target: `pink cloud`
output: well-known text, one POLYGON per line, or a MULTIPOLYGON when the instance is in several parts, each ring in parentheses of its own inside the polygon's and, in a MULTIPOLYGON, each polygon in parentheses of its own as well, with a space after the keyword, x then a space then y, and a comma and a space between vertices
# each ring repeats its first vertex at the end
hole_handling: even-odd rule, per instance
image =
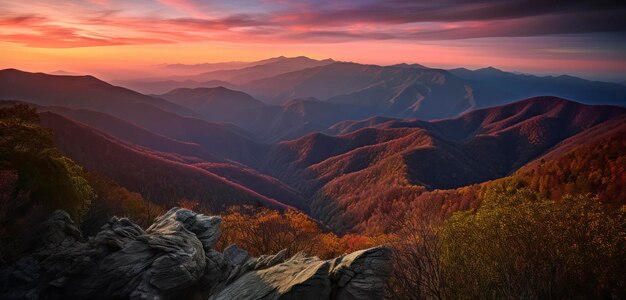
POLYGON ((197 2, 193 0, 157 0, 162 4, 174 9, 180 12, 185 13, 191 16, 196 17, 205 17, 205 14, 201 11, 203 11, 197 2))
POLYGON ((52 24, 51 20, 45 17, 30 15, 17 16, 0 19, 0 25, 2 28, 0 31, 0 40, 5 41, 23 44, 32 47, 55 48, 67 48, 96 46, 119 45, 140 44, 171 43, 172 41, 162 39, 137 37, 125 37, 109 36, 96 33, 85 34, 82 29, 52 24))
POLYGON ((461 2, 453 6, 436 3, 418 3, 398 0, 395 6, 384 3, 364 4, 346 2, 340 6, 326 5, 319 9, 308 3, 281 6, 281 11, 265 10, 261 9, 252 13, 227 13, 208 9, 210 5, 198 0, 157 0, 168 8, 187 13, 191 17, 179 18, 165 17, 161 14, 143 11, 144 7, 130 13, 111 0, 86 0, 92 3, 108 3, 107 10, 71 4, 72 10, 59 10, 49 17, 10 11, 0 18, 0 40, 19 43, 33 47, 82 47, 110 45, 206 42, 211 41, 243 43, 332 43, 394 39, 400 41, 433 41, 496 37, 516 37, 595 32, 613 32, 626 30, 626 23, 605 21, 619 18, 622 10, 605 10, 593 14, 579 11, 574 11, 558 15, 553 14, 553 8, 542 4, 523 5, 520 1, 512 0, 506 3, 477 5, 461 2), (206 17, 205 12, 211 12, 212 17, 206 17))
POLYGON ((89 2, 96 5, 102 6, 110 4, 110 0, 88 0, 88 2, 89 2))

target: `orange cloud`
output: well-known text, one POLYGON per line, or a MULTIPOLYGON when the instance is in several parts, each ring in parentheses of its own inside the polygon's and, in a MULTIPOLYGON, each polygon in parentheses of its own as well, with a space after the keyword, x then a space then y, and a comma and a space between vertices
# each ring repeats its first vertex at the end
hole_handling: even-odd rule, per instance
POLYGON ((23 44, 30 47, 61 48, 84 47, 114 45, 145 44, 170 43, 173 41, 162 39, 145 37, 131 37, 104 35, 100 33, 90 32, 83 29, 60 25, 56 25, 49 18, 33 15, 25 15, 23 16, 17 16, 0 19, 0 24, 2 28, 0 31, 0 40, 5 41, 23 44))
POLYGON ((191 0, 157 0, 161 3, 180 12, 182 12, 194 17, 207 17, 198 6, 198 2, 191 0))
POLYGON ((593 7, 589 4, 555 6, 538 1, 509 0, 477 3, 459 0, 433 1, 410 1, 312 0, 298 1, 268 0, 241 4, 237 1, 203 0, 152 0, 136 1, 114 0, 87 0, 57 1, 46 0, 18 1, 0 0, 0 46, 5 54, 10 47, 14 56, 4 60, 15 61, 15 53, 24 53, 18 57, 24 62, 54 58, 74 59, 79 52, 87 62, 98 58, 119 60, 121 65, 134 61, 174 62, 193 58, 199 61, 210 58, 242 60, 234 54, 254 58, 281 55, 306 55, 367 62, 419 62, 436 66, 491 65, 528 70, 546 68, 564 69, 568 67, 591 70, 593 65, 603 68, 624 65, 626 49, 624 8, 610 4, 593 7), (74 51, 94 47, 93 51, 74 51))
POLYGON ((576 8, 561 14, 555 14, 553 7, 539 3, 525 4, 518 0, 510 0, 496 4, 468 4, 461 1, 455 5, 401 1, 394 5, 383 3, 364 4, 349 1, 338 5, 325 5, 317 8, 312 3, 279 5, 277 10, 261 7, 248 11, 245 5, 241 11, 225 11, 216 8, 219 1, 207 2, 196 0, 157 0, 167 8, 186 13, 187 17, 176 16, 161 10, 151 11, 157 6, 131 2, 120 3, 115 0, 89 0, 100 4, 104 1, 110 2, 105 11, 102 7, 82 6, 80 1, 70 3, 55 11, 45 10, 54 14, 43 18, 44 13, 24 14, 24 7, 8 8, 0 34, 3 41, 15 42, 34 47, 81 47, 128 44, 151 44, 219 41, 223 42, 286 43, 335 43, 355 41, 380 40, 417 41, 466 39, 490 37, 537 36, 552 34, 570 34, 594 32, 615 32, 626 31, 626 23, 619 20, 624 10, 603 8, 592 13, 576 8))

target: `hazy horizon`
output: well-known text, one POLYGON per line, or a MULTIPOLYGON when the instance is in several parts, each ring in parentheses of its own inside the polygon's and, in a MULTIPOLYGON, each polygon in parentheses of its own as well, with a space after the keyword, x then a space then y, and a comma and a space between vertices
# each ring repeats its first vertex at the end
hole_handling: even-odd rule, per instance
MULTIPOLYGON (((256 60, 224 61, 208 61, 195 63, 165 62, 153 64, 133 66, 124 68, 103 68, 99 69, 83 68, 79 67, 75 69, 61 68, 63 67, 46 69, 28 68, 21 68, 10 65, 0 65, 0 69, 16 69, 29 72, 38 72, 59 75, 79 76, 82 75, 91 75, 106 81, 126 80, 161 79, 168 76, 168 73, 157 74, 153 73, 156 69, 168 66, 199 66, 207 64, 234 63, 249 63, 273 58, 284 57, 288 58, 303 57, 319 60, 333 59, 337 62, 346 62, 369 65, 389 66, 399 64, 418 64, 428 68, 437 69, 450 70, 464 68, 473 71, 488 68, 495 68, 501 71, 517 74, 540 76, 538 77, 552 76, 556 77, 564 75, 572 76, 592 81, 597 81, 622 84, 626 85, 626 76, 620 77, 595 77, 589 74, 568 73, 555 71, 556 72, 536 72, 502 68, 493 65, 477 66, 453 65, 447 66, 439 66, 429 65, 418 62, 409 62, 401 61, 394 63, 381 64, 355 61, 347 61, 335 59, 331 57, 313 57, 305 55, 296 55, 292 56, 278 55, 279 56, 264 57, 256 60)), ((191 70, 188 74, 194 74, 191 70)))

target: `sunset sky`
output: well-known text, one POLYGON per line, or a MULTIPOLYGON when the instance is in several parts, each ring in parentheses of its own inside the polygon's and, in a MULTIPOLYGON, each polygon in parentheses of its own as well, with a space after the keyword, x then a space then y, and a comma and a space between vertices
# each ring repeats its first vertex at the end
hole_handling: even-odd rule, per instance
POLYGON ((282 0, 238 1, 170 0, 10 1, 0 0, 0 68, 18 68, 30 71, 49 71, 60 70, 98 73, 108 69, 127 70, 163 63, 198 63, 228 61, 250 61, 276 56, 305 56, 375 64, 416 63, 442 68, 465 67, 474 68, 493 66, 507 70, 543 74, 572 74, 594 79, 626 81, 626 7, 620 1, 566 1, 465 1, 461 0, 423 1, 398 0, 390 1, 290 1, 282 0))

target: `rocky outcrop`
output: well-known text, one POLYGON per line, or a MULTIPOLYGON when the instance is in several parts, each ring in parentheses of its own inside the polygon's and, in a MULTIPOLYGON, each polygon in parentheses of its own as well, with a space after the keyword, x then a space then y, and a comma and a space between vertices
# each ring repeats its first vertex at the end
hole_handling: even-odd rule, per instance
POLYGON ((222 254, 213 248, 220 234, 220 217, 198 214, 186 209, 174 208, 157 219, 146 231, 126 218, 112 218, 97 235, 84 241, 78 228, 65 212, 57 211, 44 223, 38 233, 39 243, 33 252, 10 267, 0 271, 0 299, 126 299, 168 299, 172 298, 223 299, 379 299, 390 270, 390 249, 380 247, 359 251, 327 261, 299 254, 290 258, 286 258, 286 251, 254 258, 235 245, 228 246, 222 254))

